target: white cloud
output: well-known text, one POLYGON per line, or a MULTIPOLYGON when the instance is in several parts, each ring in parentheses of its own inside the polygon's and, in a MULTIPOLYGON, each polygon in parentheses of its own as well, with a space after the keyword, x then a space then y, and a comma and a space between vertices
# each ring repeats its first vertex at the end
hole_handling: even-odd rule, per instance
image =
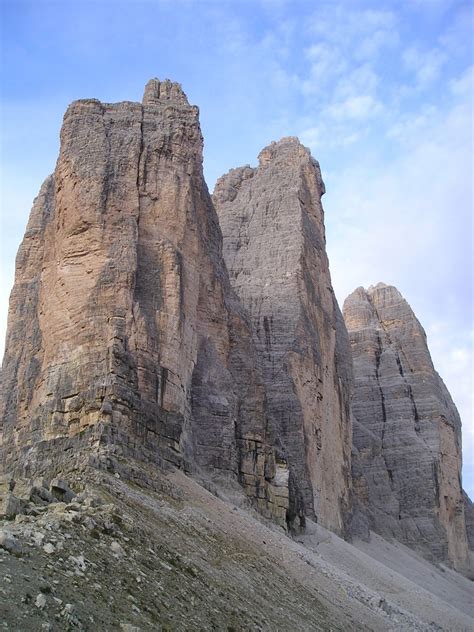
POLYGON ((373 118, 383 110, 382 105, 370 95, 356 95, 348 98, 342 102, 333 104, 327 108, 327 112, 330 117, 341 120, 342 119, 363 120, 369 118, 373 118))
POLYGON ((372 54, 378 53, 381 47, 390 43, 391 37, 395 30, 397 22, 397 17, 394 12, 387 10, 360 10, 348 8, 346 3, 334 4, 321 7, 315 14, 309 25, 309 30, 316 35, 321 36, 328 40, 351 46, 356 40, 365 42, 367 37, 372 37, 376 32, 380 46, 372 49, 372 54), (386 35, 385 42, 381 36, 382 33, 386 35))
POLYGON ((466 69, 462 75, 453 79, 449 83, 449 87, 452 93, 455 97, 459 97, 470 98, 471 101, 473 101, 474 93, 474 65, 472 65, 466 69))
POLYGON ((423 52, 416 47, 409 47, 403 54, 402 58, 405 69, 414 75, 415 84, 418 89, 426 88, 430 84, 439 78, 444 65, 448 59, 446 54, 437 49, 423 52))
POLYGON ((312 45, 305 50, 305 57, 309 62, 309 66, 306 77, 302 81, 302 90, 304 94, 309 95, 314 93, 318 94, 324 85, 333 81, 335 77, 339 76, 348 69, 348 65, 341 51, 338 47, 325 42, 319 42, 312 45))
POLYGON ((323 146, 327 149, 339 149, 357 143, 367 130, 363 126, 356 129, 349 130, 347 125, 338 123, 335 121, 330 125, 317 125, 301 131, 298 135, 302 143, 308 147, 312 147, 315 155, 319 153, 314 149, 323 146))
POLYGON ((352 96, 363 93, 374 95, 376 93, 379 83, 379 79, 378 75, 375 71, 369 64, 365 63, 357 66, 353 66, 350 71, 336 81, 334 92, 337 98, 342 98, 352 96))
POLYGON ((362 38, 355 51, 355 55, 358 59, 367 60, 375 59, 382 53, 384 49, 395 47, 399 42, 399 36, 396 30, 395 31, 388 27, 385 29, 380 29, 376 30, 366 37, 362 38))

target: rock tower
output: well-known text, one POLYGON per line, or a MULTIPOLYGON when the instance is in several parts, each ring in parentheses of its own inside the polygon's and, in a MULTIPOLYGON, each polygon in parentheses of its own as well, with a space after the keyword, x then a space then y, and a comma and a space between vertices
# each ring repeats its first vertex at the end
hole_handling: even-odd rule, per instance
POLYGON ((285 523, 288 493, 285 463, 276 464, 268 439, 264 389, 248 320, 231 290, 221 251, 221 236, 218 220, 202 174, 202 141, 197 107, 190 105, 179 84, 155 79, 147 83, 142 103, 125 102, 109 104, 90 99, 74 102, 66 112, 61 133, 61 148, 54 174, 46 180, 34 205, 17 260, 15 284, 11 295, 6 352, 2 371, 1 428, 2 460, 9 472, 33 474, 96 461, 110 467, 123 457, 145 458, 224 481, 239 481, 263 512, 285 523))
POLYGON ((353 402, 353 441, 355 452, 353 459, 353 481, 355 496, 355 525, 358 532, 368 527, 384 536, 393 537, 435 559, 449 559, 459 569, 465 568, 468 557, 468 548, 461 481, 461 423, 458 413, 446 387, 433 366, 424 331, 409 305, 396 288, 380 283, 366 290, 359 287, 346 299, 343 310, 352 349, 355 387, 353 402))
POLYGON ((290 516, 303 522, 307 515, 336 532, 343 532, 349 507, 351 430, 350 411, 351 357, 345 328, 332 288, 325 246, 324 214, 321 203, 324 187, 318 163, 296 138, 285 138, 266 147, 259 155, 259 166, 253 169, 248 166, 232 170, 218 181, 213 196, 223 235, 223 250, 232 286, 250 315, 256 347, 262 362, 269 417, 277 451, 288 462, 290 489, 290 516))

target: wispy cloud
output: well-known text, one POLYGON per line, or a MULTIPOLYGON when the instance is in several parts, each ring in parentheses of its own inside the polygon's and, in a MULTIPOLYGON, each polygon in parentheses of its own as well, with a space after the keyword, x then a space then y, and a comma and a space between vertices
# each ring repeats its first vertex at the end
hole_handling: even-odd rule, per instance
POLYGON ((415 47, 411 47, 403 52, 402 58, 405 69, 413 75, 415 84, 417 88, 421 89, 425 88, 440 77, 443 67, 447 60, 447 55, 438 49, 433 49, 429 51, 422 51, 415 47))
POLYGON ((337 102, 330 105, 326 110, 327 113, 330 117, 341 120, 364 120, 368 118, 376 116, 382 109, 382 104, 369 94, 361 94, 363 95, 352 96, 341 102, 337 102))

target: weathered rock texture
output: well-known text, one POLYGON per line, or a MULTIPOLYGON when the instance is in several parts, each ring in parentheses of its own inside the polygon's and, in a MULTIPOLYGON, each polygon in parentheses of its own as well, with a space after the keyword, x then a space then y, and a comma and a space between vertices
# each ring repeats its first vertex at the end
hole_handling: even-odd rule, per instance
POLYGON ((469 548, 474 552, 474 504, 469 497, 465 491, 463 491, 464 506, 466 527, 469 548))
POLYGON ((264 386, 258 370, 249 325, 230 288, 221 253, 221 236, 217 218, 202 173, 202 139, 196 106, 190 106, 179 84, 151 80, 147 85, 142 103, 105 104, 93 99, 75 101, 66 112, 61 133, 61 147, 55 173, 46 180, 34 204, 26 233, 18 254, 15 284, 11 296, 6 351, 2 372, 1 429, 1 460, 9 471, 28 475, 60 468, 65 462, 76 463, 82 458, 101 461, 128 455, 171 463, 196 472, 200 470, 241 482, 263 511, 284 522, 288 495, 286 465, 276 463, 267 439, 264 386))
POLYGON ((289 519, 299 517, 304 524, 304 516, 315 517, 326 527, 342 533, 349 504, 350 470, 350 392, 351 358, 345 327, 332 289, 326 253, 323 211, 320 201, 324 191, 319 165, 296 138, 286 138, 267 147, 259 154, 259 168, 244 167, 232 170, 218 181, 213 196, 223 235, 223 250, 232 285, 251 317, 255 341, 263 366, 271 427, 279 454, 289 465, 290 502, 289 519))
POLYGON ((457 410, 443 382, 434 369, 427 345, 425 333, 410 307, 396 288, 381 283, 368 289, 358 288, 344 302, 344 316, 349 334, 353 356, 355 388, 353 403, 354 422, 353 437, 355 452, 353 459, 353 480, 356 508, 355 524, 360 528, 365 518, 367 526, 384 536, 392 536, 436 559, 449 559, 459 569, 467 565, 468 551, 461 481, 461 424, 457 410))

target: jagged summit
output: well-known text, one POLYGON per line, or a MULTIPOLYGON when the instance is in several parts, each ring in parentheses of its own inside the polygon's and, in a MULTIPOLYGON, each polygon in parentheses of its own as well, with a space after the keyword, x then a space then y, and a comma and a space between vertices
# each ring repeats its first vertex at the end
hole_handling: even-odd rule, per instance
POLYGON ((157 78, 152 78, 147 83, 145 87, 142 103, 146 105, 161 103, 167 101, 174 101, 183 104, 190 105, 186 95, 183 90, 181 84, 172 81, 168 79, 161 81, 157 78))
POLYGON ((266 169, 275 170, 275 179, 279 178, 278 173, 287 179, 287 186, 294 186, 297 181, 286 178, 289 174, 295 174, 298 170, 302 171, 307 169, 316 176, 318 195, 322 196, 325 192, 325 186, 321 176, 320 164, 311 154, 310 150, 302 144, 296 136, 282 137, 279 141, 272 141, 268 146, 264 147, 258 155, 259 167, 252 167, 248 164, 241 167, 231 169, 217 180, 213 194, 213 200, 218 205, 234 199, 241 187, 243 182, 248 180, 258 173, 263 173, 266 169))
POLYGON ((290 157, 294 160, 298 157, 302 158, 310 155, 309 149, 303 146, 297 137, 290 137, 282 137, 279 141, 273 141, 260 152, 258 156, 259 164, 261 167, 266 165, 269 163, 278 159, 282 160, 287 159, 290 157))
POLYGON ((379 282, 373 285, 369 286, 368 290, 366 291, 370 292, 373 291, 377 289, 386 288, 390 287, 398 291, 396 287, 392 285, 388 284, 384 283, 386 282, 379 281, 379 282))

